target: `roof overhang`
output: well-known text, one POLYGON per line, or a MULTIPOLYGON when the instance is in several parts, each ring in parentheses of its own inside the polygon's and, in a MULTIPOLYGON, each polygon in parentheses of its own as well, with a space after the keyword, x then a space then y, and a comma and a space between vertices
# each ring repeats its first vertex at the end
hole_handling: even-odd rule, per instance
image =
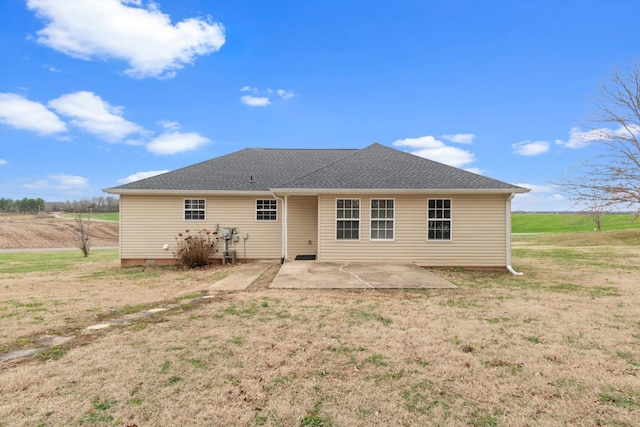
POLYGON ((338 194, 344 194, 348 193, 353 194, 507 194, 528 193, 530 189, 517 187, 510 189, 396 189, 370 189, 348 188, 333 189, 281 188, 273 188, 269 190, 261 191, 206 190, 173 190, 139 189, 129 189, 109 188, 101 190, 109 194, 130 195, 184 196, 271 196, 275 194, 282 195, 305 195, 338 194))
POLYGON ((139 189, 128 189, 109 188, 101 190, 109 194, 130 195, 146 195, 169 196, 267 196, 271 197, 273 193, 269 190, 261 191, 242 191, 220 190, 161 190, 139 189))
POLYGON ((422 189, 363 189, 351 188, 329 189, 283 188, 272 188, 271 190, 274 194, 285 195, 309 195, 332 194, 343 194, 347 193, 356 194, 505 194, 528 193, 531 189, 517 187, 509 189, 430 189, 426 188, 422 189))

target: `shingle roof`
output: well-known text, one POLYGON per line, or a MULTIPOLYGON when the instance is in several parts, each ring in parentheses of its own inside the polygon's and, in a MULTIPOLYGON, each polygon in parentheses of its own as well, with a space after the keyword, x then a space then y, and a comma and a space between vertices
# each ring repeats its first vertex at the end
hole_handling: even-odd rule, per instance
POLYGON ((360 150, 306 149, 246 149, 153 177, 105 190, 110 193, 136 191, 235 191, 239 192, 258 191, 268 191, 272 189, 315 189, 320 190, 345 189, 403 189, 448 190, 489 190, 521 192, 526 190, 519 187, 397 150, 376 143, 360 150))
POLYGON ((328 164, 357 151, 350 149, 254 149, 249 148, 159 175, 119 186, 107 190, 132 190, 239 191, 267 191, 271 188, 279 186, 313 170, 328 164))
POLYGON ((337 189, 341 188, 358 189, 452 189, 518 190, 522 188, 510 184, 427 159, 408 153, 384 146, 376 143, 361 150, 356 151, 335 162, 316 169, 285 184, 285 188, 337 189))

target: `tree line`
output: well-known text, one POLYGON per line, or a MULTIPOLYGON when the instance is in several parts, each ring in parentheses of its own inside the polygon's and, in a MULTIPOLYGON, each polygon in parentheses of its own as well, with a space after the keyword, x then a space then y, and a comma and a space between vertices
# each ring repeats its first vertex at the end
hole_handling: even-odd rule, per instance
POLYGON ((108 197, 102 197, 84 198, 77 200, 69 200, 62 202, 47 202, 41 198, 24 198, 15 200, 8 198, 0 198, 0 213, 10 213, 37 214, 43 212, 75 212, 79 213, 94 212, 119 212, 119 199, 114 197, 108 197))

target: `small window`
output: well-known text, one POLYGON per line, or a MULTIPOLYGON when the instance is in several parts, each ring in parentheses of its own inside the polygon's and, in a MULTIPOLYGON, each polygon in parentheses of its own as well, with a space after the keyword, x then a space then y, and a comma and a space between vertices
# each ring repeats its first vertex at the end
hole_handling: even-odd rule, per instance
POLYGON ((394 211, 394 199, 371 199, 370 202, 371 215, 370 236, 371 240, 394 240, 394 222, 395 218, 394 211))
POLYGON ((427 240, 451 240, 451 199, 428 199, 428 221, 427 240))
POLYGON ((256 200, 256 221, 277 221, 277 200, 268 199, 266 200, 256 200))
POLYGON ((336 199, 336 240, 359 240, 360 236, 360 199, 336 199))
POLYGON ((184 220, 194 220, 203 221, 205 220, 206 204, 205 199, 184 199, 184 220))

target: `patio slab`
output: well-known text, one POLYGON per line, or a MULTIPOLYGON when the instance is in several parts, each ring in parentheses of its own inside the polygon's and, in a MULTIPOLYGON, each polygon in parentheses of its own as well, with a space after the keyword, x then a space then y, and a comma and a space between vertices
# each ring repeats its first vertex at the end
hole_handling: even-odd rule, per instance
POLYGON ((250 286, 252 282, 256 280, 261 275, 275 263, 272 261, 267 261, 263 262, 252 262, 235 267, 233 272, 226 277, 210 285, 206 289, 210 291, 234 291, 243 290, 250 286))
POLYGON ((335 263, 331 262, 305 261, 292 261, 282 265, 278 274, 272 282, 269 288, 292 289, 423 289, 456 288, 453 284, 430 271, 413 264, 370 263, 356 262, 335 263))

